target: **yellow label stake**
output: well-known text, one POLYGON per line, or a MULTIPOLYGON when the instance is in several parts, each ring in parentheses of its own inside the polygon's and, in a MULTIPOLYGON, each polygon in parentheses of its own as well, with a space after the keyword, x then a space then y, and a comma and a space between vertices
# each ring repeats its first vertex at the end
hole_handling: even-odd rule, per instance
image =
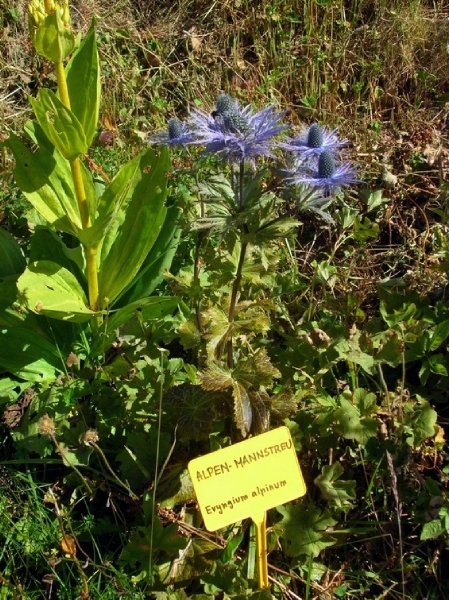
POLYGON ((304 495, 306 488, 288 427, 281 427, 191 461, 188 466, 189 473, 192 479, 197 498, 206 528, 213 531, 240 520, 257 515, 269 509, 304 495))

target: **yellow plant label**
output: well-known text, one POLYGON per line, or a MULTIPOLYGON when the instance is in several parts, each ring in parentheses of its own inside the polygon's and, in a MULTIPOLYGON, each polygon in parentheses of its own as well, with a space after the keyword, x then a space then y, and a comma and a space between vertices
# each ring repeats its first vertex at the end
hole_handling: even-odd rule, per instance
POLYGON ((206 528, 211 531, 252 516, 302 496, 306 493, 306 488, 288 427, 281 427, 193 460, 188 465, 189 471, 206 528))

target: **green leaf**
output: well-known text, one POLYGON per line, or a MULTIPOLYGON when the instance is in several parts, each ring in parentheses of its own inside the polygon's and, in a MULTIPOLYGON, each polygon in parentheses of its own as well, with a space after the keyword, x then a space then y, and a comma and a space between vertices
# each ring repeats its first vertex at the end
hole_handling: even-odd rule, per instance
POLYGON ((377 399, 375 393, 369 392, 363 388, 357 388, 354 392, 352 396, 353 401, 358 408, 362 416, 370 416, 376 409, 376 405, 377 399))
POLYGON ((336 410, 333 415, 335 422, 335 431, 341 436, 346 439, 354 439, 361 444, 365 444, 371 437, 376 437, 379 424, 376 419, 369 417, 362 417, 358 408, 342 397, 341 402, 341 407, 336 410))
MULTIPOLYGON (((118 202, 119 208, 108 223, 106 235, 101 247, 99 270, 100 303, 102 308, 108 306, 135 278, 157 238, 162 227, 167 212, 163 204, 166 194, 167 173, 169 165, 166 149, 159 156, 150 148, 122 168, 106 189, 101 199, 107 205, 118 202)), ((106 216, 110 213, 106 210, 106 216)))
POLYGON ((162 280, 165 272, 170 268, 172 261, 180 240, 181 230, 178 224, 179 220, 180 212, 179 208, 172 207, 167 209, 167 214, 157 239, 141 266, 140 270, 134 279, 119 297, 114 306, 118 305, 122 306, 150 295, 162 280))
POLYGON ((388 313, 386 304, 383 299, 380 304, 380 312, 382 317, 389 327, 394 327, 404 322, 408 322, 416 316, 418 310, 416 304, 403 300, 402 306, 394 310, 393 313, 388 313))
POLYGON ((242 435, 244 438, 249 433, 252 422, 252 409, 248 394, 245 388, 238 382, 234 380, 233 385, 234 411, 234 420, 242 435))
POLYGON ((434 539, 446 533, 447 533, 445 529, 444 525, 440 519, 435 519, 431 521, 424 524, 420 537, 420 541, 425 541, 430 539, 434 539))
POLYGON ((32 236, 30 249, 28 259, 30 263, 44 260, 53 262, 63 267, 75 275, 78 281, 84 282, 84 275, 82 267, 84 266, 84 260, 80 246, 72 249, 67 247, 58 235, 53 231, 47 227, 37 225, 32 236))
POLYGON ((65 371, 62 357, 56 346, 37 334, 33 331, 15 326, 13 327, 3 327, 0 331, 0 368, 13 374, 20 378, 30 382, 46 382, 53 381, 61 373, 65 371))
POLYGON ((209 391, 224 391, 233 386, 233 379, 230 370, 215 363, 209 363, 208 367, 205 370, 198 373, 203 388, 209 391))
POLYGON ((358 216, 354 222, 354 226, 352 234, 354 239, 364 243, 370 238, 374 238, 378 237, 379 233, 379 226, 377 223, 373 222, 367 217, 365 216, 362 221, 358 216))
POLYGON ((233 378, 244 384, 249 388, 250 386, 257 390, 260 386, 269 387, 273 385, 273 379, 280 378, 281 374, 278 369, 274 367, 266 351, 262 349, 244 358, 240 359, 237 365, 233 371, 233 378))
POLYGON ((427 357, 426 362, 431 372, 439 375, 448 376, 447 363, 447 357, 440 353, 436 354, 432 354, 427 357))
POLYGON ((19 245, 9 233, 0 227, 0 278, 18 275, 22 273, 26 266, 26 262, 22 251, 19 245))
POLYGON ((314 482, 320 489, 323 495, 328 501, 334 503, 338 508, 351 506, 352 502, 356 497, 355 491, 356 481, 338 481, 340 477, 344 472, 344 469, 339 462, 336 462, 331 465, 323 467, 322 474, 315 478, 314 482))
POLYGON ((391 199, 383 196, 383 190, 362 190, 359 194, 362 199, 366 202, 368 212, 371 211, 383 205, 391 202, 391 199))
POLYGON ((449 319, 437 324, 435 328, 429 332, 431 336, 430 350, 433 351, 437 349, 448 339, 449 335, 449 319))
POLYGON ((77 118, 74 113, 61 102, 54 92, 46 88, 40 88, 38 95, 38 99, 29 98, 37 120, 40 126, 48 138, 65 158, 70 161, 73 160, 86 152, 89 146, 86 139, 82 125, 77 118))
POLYGON ((173 312, 177 307, 179 303, 179 298, 175 297, 168 297, 158 296, 143 299, 135 302, 107 315, 104 320, 102 325, 99 330, 99 334, 95 339, 91 348, 92 355, 103 355, 117 337, 117 329, 132 319, 141 319, 144 321, 149 321, 160 318, 173 312))
POLYGON ((27 198, 44 219, 60 230, 76 236, 82 225, 74 190, 72 184, 72 178, 70 165, 55 148, 52 153, 42 146, 37 152, 30 152, 23 142, 12 133, 5 144, 13 153, 16 163, 13 171, 16 183, 27 198))
POLYGON ((88 32, 76 53, 73 55, 66 68, 67 83, 72 111, 82 125, 88 146, 92 145, 91 144, 97 128, 101 95, 99 59, 96 42, 94 23, 93 22, 88 32))
POLYGON ((77 41, 70 28, 65 27, 57 9, 52 14, 48 15, 45 19, 39 26, 33 38, 34 45, 37 52, 54 63, 60 63, 73 51, 76 45, 77 41))
MULTIPOLYGON (((173 563, 170 572, 170 576, 167 580, 167 584, 186 587, 189 582, 196 578, 201 578, 205 573, 209 573, 212 568, 219 553, 216 544, 206 539, 202 539, 196 536, 192 536, 186 548, 173 563)), ((185 598, 201 600, 199 598, 212 600, 217 596, 202 596, 188 594, 185 598)))
POLYGON ((56 319, 78 322, 85 322, 94 316, 100 314, 92 311, 87 307, 88 302, 84 291, 73 274, 57 264, 49 261, 39 261, 29 265, 18 281, 19 298, 22 304, 37 314, 43 314, 56 319))
POLYGON ((245 591, 247 584, 246 579, 242 576, 238 567, 235 563, 221 564, 223 563, 217 561, 209 571, 204 573, 201 578, 201 580, 205 585, 204 589, 206 593, 215 594, 220 591, 225 591, 227 595, 240 593, 245 591))
POLYGON ((0 378, 0 405, 12 403, 18 400, 18 399, 28 386, 28 382, 20 382, 15 379, 8 377, 4 376, 0 378))
POLYGON ((427 439, 435 435, 435 428, 437 420, 437 412, 430 406, 429 402, 417 396, 419 404, 417 404, 411 409, 406 405, 404 413, 403 425, 408 428, 409 434, 407 438, 407 443, 413 447, 416 448, 427 439))
POLYGON ((178 532, 178 526, 175 522, 165 527, 164 528, 157 517, 153 523, 153 527, 138 527, 131 535, 129 543, 124 548, 120 557, 120 562, 127 564, 135 568, 140 566, 141 571, 145 572, 148 578, 151 574, 147 572, 151 550, 155 553, 162 551, 166 553, 171 557, 175 557, 179 551, 185 548, 187 544, 187 539, 181 536, 178 532))
POLYGON ((170 446, 170 442, 168 434, 163 432, 160 438, 158 438, 156 428, 152 428, 148 431, 131 431, 126 437, 126 442, 124 442, 124 449, 119 452, 116 457, 121 466, 120 468, 121 476, 133 490, 138 490, 142 488, 145 482, 149 479, 148 473, 154 473, 156 465, 158 439, 159 439, 159 459, 162 460, 167 456, 170 446))
POLYGON ((310 556, 315 558, 327 547, 334 545, 337 541, 328 532, 329 529, 335 526, 337 522, 332 518, 327 510, 322 511, 311 504, 300 503, 295 505, 290 504, 275 508, 283 517, 280 523, 274 526, 281 531, 280 536, 283 549, 286 554, 291 557, 303 555, 310 556))

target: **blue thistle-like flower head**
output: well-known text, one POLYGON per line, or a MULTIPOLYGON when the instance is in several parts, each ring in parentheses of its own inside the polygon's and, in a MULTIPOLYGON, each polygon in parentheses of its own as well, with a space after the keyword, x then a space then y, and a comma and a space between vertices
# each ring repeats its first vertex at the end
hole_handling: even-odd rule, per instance
POLYGON ((324 150, 319 156, 318 165, 318 176, 321 178, 328 178, 332 177, 335 173, 336 167, 335 158, 333 154, 328 150, 324 150))
POLYGON ((254 166, 256 158, 260 156, 273 157, 273 151, 280 143, 275 139, 278 134, 289 126, 280 124, 285 112, 277 112, 274 106, 270 106, 260 111, 254 112, 251 106, 240 107, 237 101, 227 94, 222 94, 218 97, 213 113, 209 114, 199 109, 193 109, 191 119, 191 125, 196 135, 196 144, 205 146, 204 153, 219 153, 227 158, 230 162, 237 163, 247 160, 254 166))
POLYGON ((294 138, 289 138, 282 144, 282 148, 290 151, 304 159, 314 158, 318 158, 324 150, 334 151, 346 145, 347 140, 339 140, 337 133, 337 129, 330 130, 317 123, 313 123, 310 127, 304 128, 299 136, 294 138))
POLYGON ((318 123, 315 123, 310 126, 307 137, 307 146, 310 148, 322 148, 324 140, 323 129, 318 123))
POLYGON ((236 100, 232 98, 229 94, 225 93, 219 95, 216 101, 215 106, 215 111, 221 115, 227 111, 231 111, 237 108, 238 104, 236 100))
POLYGON ((186 145, 194 141, 195 137, 188 124, 175 117, 169 119, 166 131, 160 132, 149 136, 147 140, 149 144, 160 144, 169 146, 186 145))
POLYGON ((334 154, 328 150, 323 150, 319 156, 317 163, 313 166, 305 168, 304 166, 299 167, 296 173, 292 173, 287 177, 287 181, 292 184, 303 185, 320 188, 325 196, 329 196, 337 190, 344 187, 359 183, 355 173, 355 169, 352 163, 348 161, 341 163, 337 163, 334 154))

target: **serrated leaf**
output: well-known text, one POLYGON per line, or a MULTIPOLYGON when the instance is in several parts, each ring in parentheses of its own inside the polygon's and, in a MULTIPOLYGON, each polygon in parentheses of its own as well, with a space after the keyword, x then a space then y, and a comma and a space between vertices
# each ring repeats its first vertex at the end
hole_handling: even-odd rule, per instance
POLYGON ((149 321, 161 318, 161 317, 174 311, 179 303, 179 299, 174 296, 169 297, 161 296, 155 296, 139 300, 110 313, 105 318, 93 343, 91 349, 92 355, 103 355, 110 345, 117 338, 117 329, 133 319, 141 319, 144 321, 149 321))
POLYGON ((248 394, 244 387, 238 381, 233 381, 234 412, 234 420, 243 437, 246 437, 251 428, 252 420, 252 409, 248 394))
POLYGON ((440 353, 436 353, 438 354, 433 354, 429 355, 425 361, 430 371, 436 374, 446 376, 448 375, 448 371, 446 363, 447 363, 447 356, 440 353))
POLYGON ((326 548, 335 544, 337 540, 328 533, 328 529, 334 527, 337 523, 331 516, 327 510, 322 511, 314 506, 301 503, 294 505, 291 504, 275 508, 283 517, 280 523, 276 526, 281 532, 280 536, 283 549, 288 556, 298 556, 302 555, 311 556, 315 558, 326 548))
POLYGON ((269 387, 273 384, 273 379, 281 377, 281 373, 272 363, 266 351, 262 349, 240 360, 233 372, 233 378, 245 384, 248 389, 251 385, 256 390, 262 386, 269 387))
POLYGON ((234 323, 229 323, 227 315, 222 310, 217 307, 213 307, 205 312, 204 316, 208 323, 207 340, 207 349, 208 357, 212 360, 214 359, 218 347, 222 347, 230 338, 234 323))
POLYGON ((201 342, 201 333, 198 328, 196 323, 193 319, 184 322, 179 326, 177 330, 180 337, 180 341, 184 349, 189 349, 194 348, 199 346, 201 342))
POLYGON ((333 503, 338 507, 350 506, 356 497, 355 491, 356 481, 338 481, 341 475, 344 473, 344 469, 339 462, 336 462, 331 465, 323 467, 322 474, 315 478, 314 482, 320 489, 323 495, 328 501, 333 503))
POLYGON ((224 391, 233 386, 234 381, 230 370, 215 363, 210 363, 207 369, 199 372, 198 375, 200 379, 202 387, 206 390, 213 391, 224 391))

